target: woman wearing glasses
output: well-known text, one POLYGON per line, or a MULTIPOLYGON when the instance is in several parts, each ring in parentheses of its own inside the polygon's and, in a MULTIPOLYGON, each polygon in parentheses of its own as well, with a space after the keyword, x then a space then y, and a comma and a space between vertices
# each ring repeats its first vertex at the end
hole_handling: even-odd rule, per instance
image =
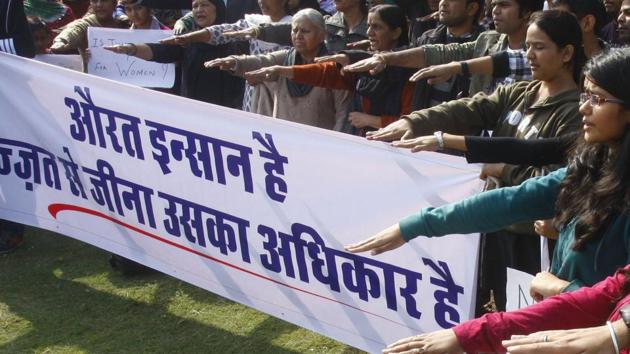
MULTIPOLYGON (((583 116, 583 131, 569 160, 568 166, 543 177, 531 179, 518 186, 485 192, 456 203, 437 208, 428 208, 408 217, 365 241, 346 247, 351 252, 370 251, 375 254, 395 249, 418 235, 433 236, 494 230, 511 223, 553 217, 560 233, 551 270, 545 277, 536 278, 532 284, 533 294, 540 298, 575 290, 582 286, 590 286, 612 274, 620 267, 630 263, 630 140, 630 92, 627 88, 626 78, 630 77, 630 49, 621 49, 608 52, 592 59, 584 70, 584 92, 580 97, 580 112, 583 116)), ((451 353, 504 350, 500 343, 512 334, 525 334, 547 329, 565 329, 584 326, 586 322, 576 320, 575 314, 559 313, 547 310, 529 312, 525 309, 512 313, 494 313, 447 330, 406 339, 387 349, 386 352, 402 352, 408 350, 420 350, 424 353, 451 353)), ((574 294, 564 294, 539 304, 565 304, 588 292, 585 302, 602 305, 611 304, 628 294, 629 286, 619 286, 623 293, 602 300, 598 294, 583 290, 574 294)), ((609 312, 601 318, 577 305, 566 305, 573 309, 591 325, 602 324, 609 312)), ((592 289, 606 290, 599 285, 592 289)))
POLYGON ((586 71, 586 77, 580 110, 583 115, 584 142, 580 144, 570 161, 568 169, 561 169, 545 177, 529 180, 518 186, 500 189, 478 195, 460 202, 438 208, 429 208, 407 218, 363 242, 348 247, 349 251, 356 252, 371 251, 376 254, 396 248, 415 237, 422 235, 430 237, 449 234, 493 231, 514 223, 554 217, 556 227, 560 232, 550 273, 544 272, 539 274, 532 283, 530 290, 535 297, 542 298, 596 283, 630 261, 628 249, 630 245, 630 221, 626 218, 627 207, 630 202, 628 159, 630 147, 621 143, 630 144, 626 138, 630 101, 622 80, 617 88, 610 84, 627 77, 618 71, 629 66, 625 63, 612 68, 610 62, 624 55, 628 61, 628 51, 611 53, 592 61, 586 71))

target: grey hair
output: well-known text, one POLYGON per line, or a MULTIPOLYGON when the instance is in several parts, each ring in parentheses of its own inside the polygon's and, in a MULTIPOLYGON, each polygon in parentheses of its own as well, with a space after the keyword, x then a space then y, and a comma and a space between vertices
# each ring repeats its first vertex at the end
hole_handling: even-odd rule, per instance
POLYGON ((315 26, 317 27, 324 33, 326 32, 324 19, 321 13, 311 8, 304 8, 293 15, 292 20, 293 23, 299 19, 303 17, 305 18, 315 26))

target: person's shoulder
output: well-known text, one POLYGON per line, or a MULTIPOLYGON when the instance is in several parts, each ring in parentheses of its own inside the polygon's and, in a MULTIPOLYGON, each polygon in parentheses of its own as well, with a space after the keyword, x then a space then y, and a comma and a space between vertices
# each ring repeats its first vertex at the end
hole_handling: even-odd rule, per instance
POLYGON ((498 32, 494 30, 488 30, 480 33, 479 34, 476 41, 479 43, 494 43, 503 39, 507 35, 498 32))

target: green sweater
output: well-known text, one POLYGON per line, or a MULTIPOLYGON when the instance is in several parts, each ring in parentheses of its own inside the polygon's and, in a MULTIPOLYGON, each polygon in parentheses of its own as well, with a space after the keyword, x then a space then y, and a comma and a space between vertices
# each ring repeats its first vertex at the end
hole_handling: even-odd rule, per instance
MULTIPOLYGON (((420 235, 429 237, 456 234, 497 231, 513 223, 552 218, 555 212, 555 204, 559 191, 560 184, 566 175, 566 169, 562 168, 543 177, 532 178, 518 186, 497 189, 475 195, 464 200, 437 208, 427 208, 400 221, 400 228, 404 239, 408 241, 420 235)), ((572 222, 560 231, 551 266, 551 272, 560 278, 572 282, 564 291, 572 291, 580 287, 592 285, 611 275, 620 267, 630 264, 630 219, 627 214, 618 215, 601 238, 588 241, 582 251, 575 251, 571 249, 574 239, 574 223, 572 222)))

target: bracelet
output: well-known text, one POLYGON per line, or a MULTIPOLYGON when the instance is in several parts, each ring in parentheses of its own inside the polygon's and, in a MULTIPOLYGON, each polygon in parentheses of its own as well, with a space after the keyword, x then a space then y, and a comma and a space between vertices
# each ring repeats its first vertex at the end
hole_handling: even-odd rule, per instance
POLYGON ((464 61, 460 61, 462 62, 459 62, 461 68, 462 74, 465 77, 470 77, 470 72, 468 63, 464 61))
POLYGON ((133 48, 133 52, 128 54, 128 55, 135 56, 137 53, 137 46, 133 43, 126 43, 126 45, 128 45, 132 47, 133 48))
POLYGON ((620 350, 617 337, 612 324, 610 321, 607 321, 606 324, 607 325, 610 332, 611 338, 615 352, 615 354, 620 354, 620 350))
POLYGON ((435 133, 434 131, 434 136, 435 136, 438 142, 439 150, 443 150, 444 149, 444 145, 443 132, 441 131, 436 131, 435 133))
POLYGON ((261 27, 259 26, 255 26, 253 27, 252 28, 252 33, 251 35, 253 39, 258 39, 261 33, 261 27))
POLYGON ((382 54, 378 54, 374 55, 374 56, 379 58, 386 66, 388 65, 386 57, 382 54))

